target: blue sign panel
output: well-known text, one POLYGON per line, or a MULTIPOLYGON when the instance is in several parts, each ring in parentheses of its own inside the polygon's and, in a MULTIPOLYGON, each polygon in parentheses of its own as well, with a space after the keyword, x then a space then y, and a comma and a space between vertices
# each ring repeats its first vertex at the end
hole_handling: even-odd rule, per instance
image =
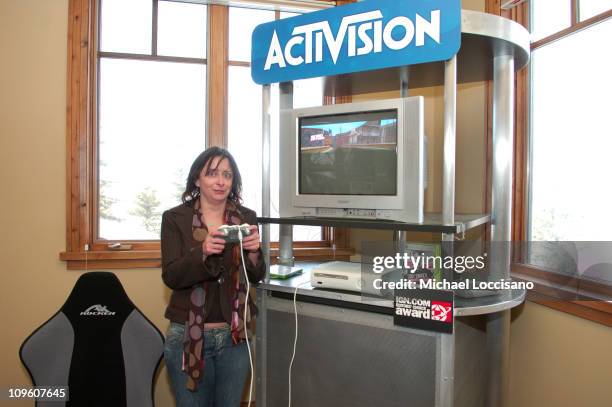
POLYGON ((308 78, 415 64, 449 59, 459 51, 461 36, 461 11, 460 0, 369 0, 259 25, 254 31, 252 37, 251 73, 254 81, 259 84, 266 84, 308 78))

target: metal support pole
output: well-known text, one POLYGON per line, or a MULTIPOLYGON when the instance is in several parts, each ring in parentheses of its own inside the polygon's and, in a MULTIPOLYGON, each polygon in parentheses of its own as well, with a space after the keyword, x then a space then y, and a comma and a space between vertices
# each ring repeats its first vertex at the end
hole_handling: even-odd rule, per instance
MULTIPOLYGON (((293 225, 287 224, 281 224, 279 228, 279 256, 278 263, 282 265, 293 266, 294 264, 293 249, 293 225)), ((280 95, 279 96, 279 107, 281 111, 286 110, 293 109, 293 82, 285 82, 279 84, 280 95)), ((287 123, 288 120, 291 120, 290 115, 284 114, 280 114, 280 129, 289 129, 292 123, 287 123)), ((280 138, 286 135, 280 134, 280 138)))
MULTIPOLYGON (((492 141, 493 152, 492 165, 492 197, 491 256, 489 272, 491 281, 510 278, 511 253, 510 251, 512 211, 513 127, 514 85, 514 60, 512 55, 494 56, 493 67, 493 118, 492 141)), ((507 406, 509 357, 509 340, 510 318, 509 310, 499 313, 488 315, 487 332, 488 377, 487 406, 502 407, 507 406)))
POLYGON ((293 241, 293 229, 292 225, 281 224, 279 228, 279 254, 278 263, 281 265, 294 266, 294 261, 292 245, 293 241))
MULTIPOLYGON (((267 331, 267 296, 265 292, 257 289, 257 302, 260 312, 256 320, 257 332, 255 343, 255 347, 258 358, 256 365, 256 372, 252 372, 256 378, 255 385, 256 389, 256 405, 267 405, 267 385, 266 381, 267 359, 267 349, 265 345, 265 334, 267 331)), ((262 217, 270 217, 270 178, 271 123, 270 109, 271 101, 271 85, 264 85, 262 88, 262 217)), ((265 223, 262 227, 262 250, 267 270, 265 277, 265 283, 269 282, 270 252, 270 225, 265 223)))
POLYGON ((410 67, 408 66, 404 66, 400 68, 400 97, 404 98, 409 96, 408 95, 409 75, 410 71, 410 67))
POLYGON ((487 347, 488 379, 487 398, 486 405, 493 407, 503 407, 507 406, 508 386, 509 383, 508 378, 510 338, 510 310, 503 311, 487 315, 487 321, 486 325, 487 333, 487 347))
MULTIPOLYGON (((270 167, 271 163, 270 159, 271 141, 271 118, 270 114, 271 92, 270 84, 262 86, 262 217, 270 217, 270 200, 271 196, 270 189, 270 178, 271 174, 270 167)), ((262 250, 264 257, 265 264, 269 267, 270 263, 270 224, 265 223, 262 227, 262 250)), ((269 281, 268 273, 266 273, 266 282, 269 281)))
POLYGON ((438 357, 437 364, 438 364, 437 369, 439 372, 438 384, 440 390, 436 392, 436 407, 452 407, 454 403, 454 370, 455 348, 455 335, 439 333, 437 337, 438 348, 437 353, 438 357))
POLYGON ((444 143, 443 155, 442 214, 444 224, 454 224, 455 198, 455 168, 456 146, 456 105, 457 83, 457 66, 456 55, 445 63, 444 86, 444 143))
POLYGON ((255 366, 255 379, 256 397, 255 401, 257 406, 263 406, 267 405, 267 382, 266 378, 267 366, 267 349, 266 345, 267 325, 267 302, 268 292, 257 288, 257 303, 260 311, 256 319, 256 328, 255 353, 257 358, 255 366))
MULTIPOLYGON (((513 150, 514 63, 513 56, 496 56, 494 60, 492 146, 493 151, 492 160, 492 203, 491 210, 492 214, 491 242, 511 242, 512 188, 513 150)), ((490 268, 491 277, 496 280, 509 277, 511 260, 509 250, 500 250, 490 268)), ((498 247, 508 247, 508 244, 501 245, 497 243, 498 247)))
MULTIPOLYGON (((444 80, 444 126, 442 204, 442 218, 444 224, 454 224, 455 194, 456 125, 457 64, 456 55, 445 63, 444 80)), ((440 334, 439 339, 440 349, 438 353, 440 374, 439 379, 436 406, 441 407, 452 407, 454 402, 454 372, 455 350, 455 335, 440 334)), ((442 234, 444 256, 452 255, 452 243, 454 239, 454 234, 442 234)), ((443 270, 443 278, 452 280, 453 270, 443 270)))
MULTIPOLYGON (((409 74, 410 66, 404 66, 400 68, 400 97, 403 98, 408 97, 409 74)), ((405 252, 406 244, 406 231, 397 231, 397 250, 402 253, 405 252)))

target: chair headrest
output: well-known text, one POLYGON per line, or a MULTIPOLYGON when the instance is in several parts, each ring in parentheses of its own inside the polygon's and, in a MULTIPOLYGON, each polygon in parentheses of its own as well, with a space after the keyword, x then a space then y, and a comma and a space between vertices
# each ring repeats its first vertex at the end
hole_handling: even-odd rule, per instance
POLYGON ((62 308, 61 311, 65 313, 70 320, 81 319, 78 317, 89 316, 116 316, 118 320, 124 320, 135 307, 127 295, 120 281, 113 273, 107 272, 89 272, 80 276, 62 308))

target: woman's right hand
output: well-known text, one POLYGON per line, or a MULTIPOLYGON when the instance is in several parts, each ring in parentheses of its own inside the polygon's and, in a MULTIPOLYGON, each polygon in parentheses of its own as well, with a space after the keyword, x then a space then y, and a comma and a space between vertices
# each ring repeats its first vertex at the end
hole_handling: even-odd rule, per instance
POLYGON ((222 238, 223 234, 222 234, 215 229, 207 234, 206 238, 202 243, 203 253, 207 256, 214 254, 220 254, 224 249, 226 241, 222 238))

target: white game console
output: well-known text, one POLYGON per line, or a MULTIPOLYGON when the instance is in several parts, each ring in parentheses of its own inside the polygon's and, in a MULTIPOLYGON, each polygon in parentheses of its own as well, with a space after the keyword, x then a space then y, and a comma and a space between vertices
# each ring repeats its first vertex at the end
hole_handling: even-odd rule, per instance
POLYGON ((361 292, 362 288, 361 263, 355 263, 339 261, 331 261, 333 262, 324 263, 311 269, 311 286, 319 288, 334 289, 361 292))

